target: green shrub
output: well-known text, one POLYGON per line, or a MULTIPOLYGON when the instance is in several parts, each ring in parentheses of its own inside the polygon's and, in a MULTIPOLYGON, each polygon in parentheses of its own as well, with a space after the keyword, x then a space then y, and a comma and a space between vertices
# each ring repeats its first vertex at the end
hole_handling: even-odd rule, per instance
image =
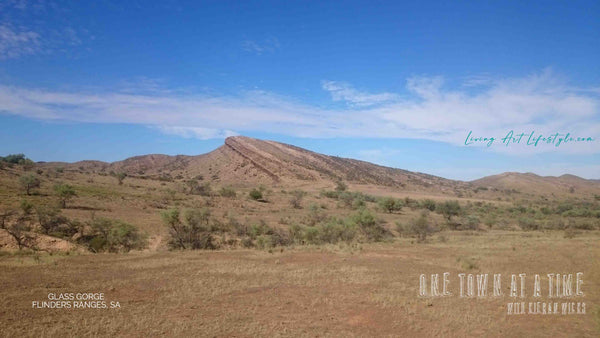
POLYGON ((54 190, 58 197, 62 208, 66 208, 67 202, 77 195, 74 189, 74 187, 68 184, 59 183, 54 186, 54 190))
POLYGON ((385 211, 385 212, 390 213, 396 212, 401 210, 403 205, 402 201, 395 199, 391 197, 385 197, 380 199, 379 199, 378 203, 380 208, 385 211))
POLYGON ((249 192, 249 197, 254 200, 258 201, 263 199, 263 195, 261 191, 261 190, 254 188, 249 192))
POLYGON ((26 160, 27 159, 24 154, 10 154, 2 158, 0 155, 0 161, 12 164, 20 164, 26 160))
POLYGON ((347 186, 342 180, 338 180, 336 183, 335 191, 341 192, 346 191, 348 187, 347 186))
POLYGON ((35 188, 39 188, 41 184, 40 180, 36 175, 32 174, 25 174, 19 178, 19 182, 25 191, 27 195, 31 195, 31 190, 35 188))
POLYGON ((169 229, 170 238, 169 242, 169 246, 174 249, 214 249, 218 248, 214 238, 210 231, 220 230, 221 226, 214 226, 210 225, 210 210, 206 209, 193 209, 185 211, 184 221, 181 221, 179 209, 174 209, 162 212, 161 215, 163 222, 169 229))
POLYGON ((479 228, 480 221, 478 217, 475 215, 468 215, 465 220, 464 223, 464 227, 468 230, 478 230, 479 228))
POLYGON ((435 210, 446 218, 447 222, 450 223, 453 216, 459 216, 462 210, 458 202, 459 201, 445 201, 445 202, 437 204, 435 210))
POLYGON ((303 238, 305 243, 308 244, 319 244, 321 243, 320 238, 321 240, 320 232, 318 228, 314 226, 309 226, 305 228, 304 227, 303 238))
POLYGON ((384 239, 389 233, 370 211, 366 209, 360 209, 359 211, 352 215, 349 220, 351 226, 357 226, 359 230, 368 241, 380 241, 384 239))
POLYGON ((309 211, 307 215, 306 214, 305 222, 310 226, 314 226, 319 223, 323 221, 327 218, 327 215, 321 210, 319 206, 315 204, 311 204, 309 207, 309 211))
POLYGON ((80 242, 86 245, 91 252, 128 252, 135 249, 144 249, 147 245, 147 236, 139 231, 137 227, 123 221, 104 218, 93 218, 88 224, 91 229, 91 233, 85 235, 80 238, 80 242))
POLYGON ((431 234, 434 230, 433 226, 431 225, 429 221, 427 212, 422 212, 420 217, 410 223, 410 229, 411 233, 417 237, 417 242, 422 242, 426 241, 427 236, 431 234))
POLYGON ((26 199, 22 199, 19 206, 24 216, 25 215, 30 215, 34 208, 34 206, 32 202, 26 199))
POLYGON ((435 211, 436 207, 436 202, 430 199, 426 199, 421 202, 421 207, 430 211, 435 211))
POLYGON ((522 230, 528 231, 531 230, 537 230, 538 228, 538 224, 532 219, 528 217, 521 217, 520 219, 519 217, 518 223, 522 230))
POLYGON ((272 239, 270 235, 261 235, 256 238, 256 247, 260 249, 264 249, 271 248, 273 247, 272 243, 272 239))
POLYGON ((231 198, 235 198, 236 196, 237 195, 235 190, 231 187, 222 187, 220 191, 220 195, 223 197, 231 198))
POLYGON ((338 191, 321 191, 321 193, 320 194, 325 197, 333 199, 337 199, 339 198, 340 192, 338 191))
POLYGON ((496 215, 494 214, 488 214, 484 220, 484 224, 490 228, 494 227, 493 226, 496 222, 496 215))

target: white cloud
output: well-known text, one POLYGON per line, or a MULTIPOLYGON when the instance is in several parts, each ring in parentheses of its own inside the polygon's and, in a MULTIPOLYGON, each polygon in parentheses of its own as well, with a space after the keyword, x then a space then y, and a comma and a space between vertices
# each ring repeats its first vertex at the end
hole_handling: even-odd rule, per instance
POLYGON ((334 101, 345 101, 354 106, 361 107, 371 106, 384 103, 398 100, 399 96, 395 94, 389 93, 371 94, 359 91, 355 89, 350 85, 344 82, 328 81, 322 81, 322 88, 327 91, 329 91, 334 101))
POLYGON ((34 54, 39 51, 41 43, 40 40, 40 35, 36 32, 21 28, 15 28, 8 24, 0 25, 0 59, 16 58, 25 55, 34 54))
POLYGON ((163 133, 168 134, 180 136, 186 138, 195 138, 205 140, 209 139, 224 138, 239 135, 235 132, 230 130, 222 130, 209 128, 195 127, 169 126, 160 126, 157 128, 163 132, 163 133))
POLYGON ((5 86, 0 86, 0 111, 31 118, 106 123, 129 123, 163 127, 163 131, 185 136, 194 135, 201 138, 222 137, 229 131, 242 132, 269 132, 304 137, 361 137, 414 138, 435 140, 463 146, 468 132, 473 130, 474 136, 504 137, 510 129, 516 133, 533 131, 537 134, 570 133, 576 136, 593 136, 597 141, 588 144, 566 145, 557 148, 550 145, 504 147, 499 140, 489 150, 518 154, 547 151, 561 151, 591 154, 600 152, 600 101, 597 93, 592 90, 570 87, 547 70, 539 74, 516 79, 499 79, 490 81, 486 88, 473 93, 461 86, 457 89, 446 89, 442 77, 413 77, 407 80, 407 92, 402 95, 391 93, 370 94, 361 92, 346 84, 324 80, 322 87, 332 93, 333 99, 348 102, 349 106, 343 109, 326 109, 301 103, 294 99, 263 91, 246 91, 233 96, 200 94, 183 91, 161 89, 159 82, 148 82, 149 90, 136 90, 136 86, 129 86, 127 90, 86 92, 73 92, 5 86))
POLYGON ((77 57, 84 50, 83 45, 95 38, 88 30, 80 26, 73 26, 73 11, 69 7, 43 1, 7 0, 9 1, 0 1, 0 60, 24 57, 30 55, 45 55, 57 53, 73 57, 77 57), (51 17, 53 19, 51 24, 47 19, 51 17))
POLYGON ((280 44, 278 39, 274 37, 270 37, 259 42, 252 40, 246 40, 242 42, 242 47, 245 51, 254 53, 260 55, 266 52, 273 52, 279 48, 280 44))

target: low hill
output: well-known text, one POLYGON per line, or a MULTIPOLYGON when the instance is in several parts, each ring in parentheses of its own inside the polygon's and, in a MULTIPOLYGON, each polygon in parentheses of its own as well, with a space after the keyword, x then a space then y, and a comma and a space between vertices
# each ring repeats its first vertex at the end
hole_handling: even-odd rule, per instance
POLYGON ((96 161, 83 161, 69 164, 56 162, 42 164, 49 167, 62 167, 68 170, 82 170, 105 173, 122 172, 134 177, 181 179, 196 178, 213 182, 242 185, 266 184, 284 186, 312 185, 321 186, 340 180, 350 183, 385 187, 403 191, 415 191, 438 194, 449 194, 461 196, 471 196, 473 191, 483 188, 489 191, 480 197, 496 198, 494 191, 504 192, 508 191, 539 195, 600 194, 600 180, 588 180, 572 175, 563 175, 559 177, 545 177, 530 173, 509 172, 490 176, 468 182, 447 179, 427 174, 382 166, 359 160, 326 155, 284 143, 241 136, 228 137, 222 146, 208 153, 194 156, 182 155, 173 156, 157 154, 138 156, 111 163, 96 161))
POLYGON ((97 172, 124 172, 131 176, 194 178, 199 177, 213 181, 250 184, 263 183, 279 185, 293 185, 311 183, 330 183, 339 180, 357 184, 377 185, 409 190, 449 191, 459 188, 467 188, 467 183, 442 178, 431 175, 382 166, 359 160, 324 155, 291 145, 273 141, 260 140, 242 136, 228 137, 222 146, 209 153, 195 156, 178 155, 174 156, 155 154, 132 157, 124 160, 112 163, 93 161, 84 161, 68 164, 55 162, 44 165, 56 167, 62 166, 68 169, 82 169, 97 172))
POLYGON ((566 174, 558 177, 550 176, 541 176, 531 173, 506 172, 501 174, 484 177, 470 182, 472 184, 479 187, 493 188, 501 190, 512 190, 540 195, 557 195, 596 194, 600 194, 600 183, 596 180, 588 180, 574 175, 566 174))

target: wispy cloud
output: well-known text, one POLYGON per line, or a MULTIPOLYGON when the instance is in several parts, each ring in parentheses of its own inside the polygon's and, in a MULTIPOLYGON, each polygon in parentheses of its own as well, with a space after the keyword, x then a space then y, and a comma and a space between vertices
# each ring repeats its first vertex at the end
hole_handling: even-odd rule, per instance
POLYGON ((371 94, 357 90, 347 83, 334 81, 322 81, 322 88, 330 93, 333 100, 336 101, 344 101, 353 106, 362 107, 371 106, 384 103, 387 103, 400 100, 398 94, 389 93, 371 94))
POLYGON ((270 37, 260 41, 251 40, 247 40, 243 41, 241 45, 243 50, 259 55, 269 52, 273 52, 281 47, 278 39, 274 37, 270 37))
POLYGON ((0 59, 16 58, 25 55, 34 54, 40 50, 41 43, 39 34, 33 31, 28 30, 24 28, 16 28, 8 24, 0 25, 0 59))
POLYGON ((75 55, 87 41, 95 39, 85 28, 73 25, 72 13, 68 8, 44 1, 9 0, 0 2, 0 59, 14 59, 34 55, 41 55, 57 53, 68 55, 75 55), (51 22, 48 18, 52 18, 51 22))
POLYGON ((600 99, 597 93, 580 88, 572 88, 548 70, 525 77, 494 80, 485 88, 474 93, 462 87, 455 89, 446 89, 443 77, 413 77, 407 80, 406 92, 401 94, 387 93, 372 94, 359 92, 349 85, 331 81, 323 81, 323 88, 332 93, 333 100, 348 101, 349 107, 337 109, 327 109, 302 103, 296 99, 262 91, 245 91, 235 95, 218 95, 161 89, 159 84, 149 81, 150 91, 132 89, 116 91, 73 92, 5 86, 0 86, 0 112, 38 119, 49 119, 104 123, 128 123, 155 126, 163 131, 187 137, 219 138, 234 132, 269 132, 304 137, 372 137, 428 139, 462 146, 468 132, 472 130, 475 136, 503 136, 510 130, 540 134, 565 133, 594 137, 598 141, 575 146, 507 147, 498 144, 489 150, 522 154, 527 152, 560 151, 587 153, 600 153, 600 99))
POLYGON ((166 134, 175 135, 186 138, 193 138, 205 140, 210 139, 226 138, 226 137, 239 135, 235 132, 230 130, 223 130, 210 128, 194 127, 170 126, 158 126, 159 130, 166 134))

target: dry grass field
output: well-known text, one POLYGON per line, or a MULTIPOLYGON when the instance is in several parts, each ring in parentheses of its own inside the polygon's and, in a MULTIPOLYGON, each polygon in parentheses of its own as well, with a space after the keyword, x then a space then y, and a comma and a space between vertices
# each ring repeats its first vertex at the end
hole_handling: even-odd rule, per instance
MULTIPOLYGON (((435 236, 429 243, 418 244, 409 239, 399 239, 390 243, 286 248, 272 251, 242 250, 131 253, 126 255, 111 254, 47 255, 36 257, 25 255, 5 255, 0 258, 0 323, 4 337, 49 336, 423 336, 555 336, 598 337, 600 321, 600 233, 591 231, 584 237, 566 239, 557 233, 490 232, 481 233, 447 232, 443 243, 435 236), (458 273, 544 274, 553 272, 573 273, 584 271, 583 301, 588 305, 586 315, 507 315, 506 304, 512 300, 508 295, 498 298, 418 298, 419 274, 450 272, 454 277, 458 273), (107 301, 120 301, 120 309, 33 309, 32 301, 46 300, 49 293, 75 293, 104 292, 107 301)), ((450 288, 457 292, 455 283, 450 288)))

